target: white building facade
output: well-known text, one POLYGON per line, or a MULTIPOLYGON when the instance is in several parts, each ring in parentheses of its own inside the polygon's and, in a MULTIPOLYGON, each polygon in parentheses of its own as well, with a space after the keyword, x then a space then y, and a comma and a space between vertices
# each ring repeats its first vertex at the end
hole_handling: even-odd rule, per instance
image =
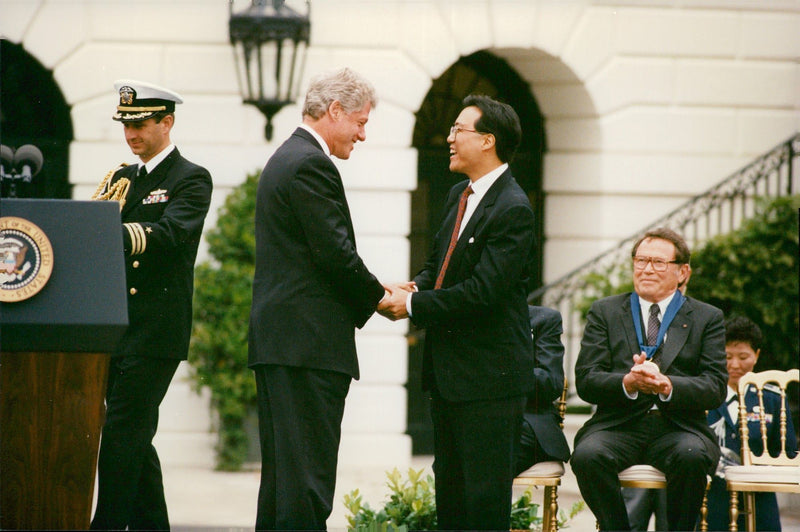
MULTIPOLYGON (((367 125, 367 139, 341 167, 362 257, 380 280, 408 280, 413 193, 419 184, 418 149, 412 144, 418 114, 437 78, 465 56, 482 51, 504 60, 527 85, 542 114, 546 144, 542 165, 543 221, 543 281, 552 281, 706 189, 800 129, 800 0, 594 0, 314 0, 311 9, 311 35, 302 87, 315 74, 348 65, 374 82, 380 100, 367 125)), ((49 70, 70 107, 74 138, 69 147, 69 175, 73 199, 88 199, 104 174, 122 161, 133 162, 119 125, 110 119, 118 98, 112 84, 118 78, 145 79, 171 88, 183 95, 172 137, 185 156, 210 170, 216 187, 207 227, 213 227, 227 192, 258 170, 300 121, 300 105, 286 107, 275 117, 273 141, 263 139, 264 117, 254 108, 241 104, 229 37, 227 0, 0 0, 0 37, 23 48, 49 70)), ((411 459, 411 443, 406 431, 408 364, 407 323, 392 323, 376 315, 357 336, 363 378, 351 387, 343 430, 341 467, 364 465, 405 468, 411 459)), ((174 381, 163 408, 157 444, 164 460, 214 465, 209 398, 192 392, 184 372, 174 381)), ((456 115, 439 124, 445 134, 456 115)), ((235 11, 249 3, 237 0, 235 11)))

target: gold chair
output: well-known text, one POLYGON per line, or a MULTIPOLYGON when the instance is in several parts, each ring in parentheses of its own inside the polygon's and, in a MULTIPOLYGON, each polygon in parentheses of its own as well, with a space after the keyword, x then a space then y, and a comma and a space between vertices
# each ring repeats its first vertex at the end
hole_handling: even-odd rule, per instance
MULTIPOLYGON (((525 471, 519 474, 513 481, 513 485, 526 487, 539 486, 544 487, 542 532, 556 532, 558 528, 558 513, 557 490, 565 471, 563 462, 557 461, 548 461, 535 464, 525 471)), ((565 378, 562 393, 557 402, 557 410, 561 420, 559 424, 563 431, 566 409, 566 402, 568 387, 567 379, 565 378)))
MULTIPOLYGON (((619 473, 619 479, 622 487, 631 488, 662 489, 666 489, 667 485, 666 479, 664 473, 658 469, 652 466, 643 464, 637 464, 629 467, 619 473)), ((708 531, 707 518, 708 509, 707 500, 708 489, 710 485, 710 479, 706 487, 701 508, 700 521, 700 531, 704 532, 708 531)))
POLYGON ((742 445, 742 466, 729 466, 725 471, 727 488, 730 493, 730 531, 738 531, 738 492, 743 492, 746 530, 750 532, 755 530, 755 492, 779 492, 800 493, 800 453, 790 459, 786 453, 786 442, 788 414, 786 410, 786 389, 789 383, 800 381, 800 370, 793 369, 786 371, 770 370, 756 373, 752 372, 746 374, 739 380, 738 393, 740 398, 744 398, 746 392, 750 386, 754 386, 758 397, 759 411, 764 412, 763 389, 770 382, 778 386, 774 389, 780 393, 781 405, 779 417, 781 442, 781 451, 777 457, 772 457, 768 451, 766 416, 760 416, 759 430, 763 449, 762 455, 755 455, 749 447, 749 432, 747 420, 747 409, 743 399, 739 401, 739 421, 742 445))

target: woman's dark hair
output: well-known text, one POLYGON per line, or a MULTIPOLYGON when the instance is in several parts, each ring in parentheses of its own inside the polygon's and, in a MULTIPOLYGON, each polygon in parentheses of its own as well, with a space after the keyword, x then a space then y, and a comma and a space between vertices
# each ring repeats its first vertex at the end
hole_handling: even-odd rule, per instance
POLYGON ((757 351, 761 348, 763 340, 763 335, 758 325, 748 318, 743 316, 736 316, 727 320, 725 324, 726 332, 725 340, 726 344, 737 342, 749 344, 753 351, 757 351))

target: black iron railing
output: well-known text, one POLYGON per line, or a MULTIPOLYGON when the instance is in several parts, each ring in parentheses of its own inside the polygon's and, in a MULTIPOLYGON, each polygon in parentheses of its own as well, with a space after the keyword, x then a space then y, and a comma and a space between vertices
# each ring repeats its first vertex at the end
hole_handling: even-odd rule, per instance
POLYGON ((798 133, 702 194, 698 195, 670 213, 656 220, 633 235, 619 242, 616 246, 580 266, 559 279, 540 288, 529 295, 528 302, 544 305, 560 310, 564 321, 564 341, 566 350, 564 364, 570 383, 574 382, 573 371, 579 348, 583 325, 578 305, 587 298, 589 286, 588 278, 592 275, 606 275, 629 260, 631 248, 638 237, 649 229, 665 226, 680 232, 693 249, 709 238, 735 230, 742 222, 754 214, 756 197, 776 197, 795 194, 800 190, 800 168, 795 164, 800 156, 800 133, 798 133))

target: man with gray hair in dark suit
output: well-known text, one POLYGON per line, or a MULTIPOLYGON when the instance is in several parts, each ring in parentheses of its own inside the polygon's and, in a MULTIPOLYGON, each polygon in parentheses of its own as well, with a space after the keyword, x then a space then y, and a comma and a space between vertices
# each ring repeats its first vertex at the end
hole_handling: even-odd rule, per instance
POLYGON ((377 97, 371 84, 348 68, 313 79, 305 99, 302 123, 268 160, 258 183, 255 219, 256 259, 249 333, 249 365, 255 373, 257 393, 262 464, 256 530, 301 530, 324 529, 332 508, 344 406, 351 380, 360 378, 354 334, 370 318, 384 294, 384 288, 364 264, 356 249, 355 237, 342 179, 331 157, 348 159, 356 143, 366 139, 365 127, 377 97))
POLYGON ((571 462, 582 496, 596 517, 601 530, 630 530, 631 526, 620 489, 619 472, 634 464, 649 464, 664 472, 667 482, 667 517, 670 530, 692 530, 698 517, 708 476, 715 469, 720 452, 716 439, 706 424, 705 410, 714 408, 724 400, 727 377, 723 315, 719 309, 682 294, 679 288, 690 276, 690 251, 683 238, 671 229, 661 228, 648 232, 635 243, 632 252, 634 292, 608 297, 595 302, 590 308, 575 370, 577 392, 582 399, 597 406, 596 412, 577 433, 571 462))

